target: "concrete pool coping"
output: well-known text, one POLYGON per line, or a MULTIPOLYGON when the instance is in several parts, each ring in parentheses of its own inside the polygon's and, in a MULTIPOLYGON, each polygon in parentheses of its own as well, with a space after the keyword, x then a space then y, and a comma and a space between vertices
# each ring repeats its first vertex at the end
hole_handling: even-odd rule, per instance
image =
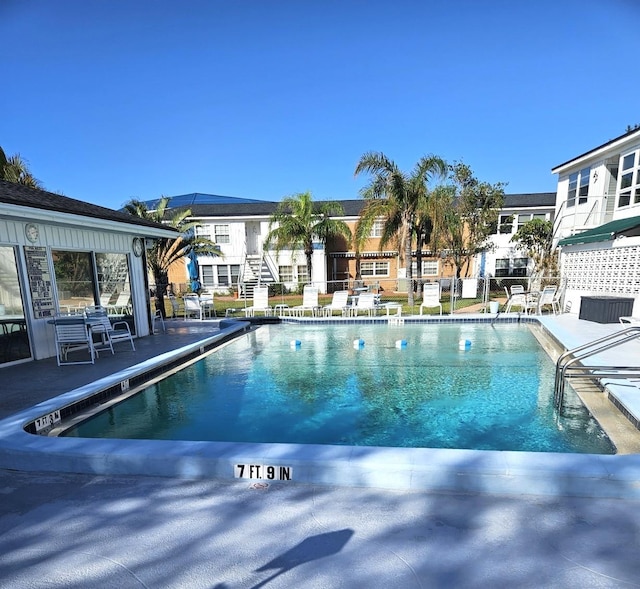
MULTIPOLYGON (((153 370, 176 355, 185 356, 199 350, 206 344, 244 328, 244 322, 227 322, 216 334, 161 355, 53 398, 0 421, 0 467, 18 470, 197 478, 233 479, 235 464, 267 465, 290 467, 293 482, 336 486, 490 493, 632 498, 640 498, 640 455, 601 455, 436 449, 414 449, 309 445, 59 438, 30 434, 24 430, 25 425, 68 404, 93 394, 96 390, 117 384, 140 372, 153 370)), ((561 316, 536 318, 552 335, 567 347, 578 345, 576 341, 592 332, 584 326, 561 316)), ((596 328, 598 332, 614 330, 615 326, 596 328)), ((477 322, 486 322, 486 315, 478 315, 477 322)), ((475 319, 465 315, 465 322, 475 319)))

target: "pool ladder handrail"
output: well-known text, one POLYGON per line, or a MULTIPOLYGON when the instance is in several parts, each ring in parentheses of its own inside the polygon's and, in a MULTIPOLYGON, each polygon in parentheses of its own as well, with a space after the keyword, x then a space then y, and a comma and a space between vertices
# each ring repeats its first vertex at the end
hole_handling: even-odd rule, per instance
POLYGON ((554 407, 560 411, 564 398, 566 378, 590 378, 594 379, 605 378, 617 378, 640 377, 640 366, 617 366, 605 365, 587 366, 583 365, 573 366, 578 362, 593 355, 616 347, 640 337, 640 326, 633 326, 579 346, 561 354, 556 363, 556 369, 554 391, 554 407))

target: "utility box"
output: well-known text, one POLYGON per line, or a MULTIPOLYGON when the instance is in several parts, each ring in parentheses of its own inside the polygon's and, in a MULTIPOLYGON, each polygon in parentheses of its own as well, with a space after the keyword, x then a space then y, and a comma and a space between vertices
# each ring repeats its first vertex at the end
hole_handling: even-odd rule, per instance
POLYGON ((582 296, 579 317, 581 319, 601 323, 618 323, 621 316, 631 316, 634 302, 633 298, 605 296, 582 296))

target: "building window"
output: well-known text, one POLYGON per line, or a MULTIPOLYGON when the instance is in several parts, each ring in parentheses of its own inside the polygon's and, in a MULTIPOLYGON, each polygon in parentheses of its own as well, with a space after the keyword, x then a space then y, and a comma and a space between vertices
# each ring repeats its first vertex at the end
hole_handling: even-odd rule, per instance
POLYGON ((215 285, 214 270, 214 266, 210 265, 200 265, 200 271, 202 286, 204 288, 213 288, 215 285))
POLYGON ((497 230, 498 234, 511 234, 513 231, 513 225, 514 215, 500 215, 499 218, 497 230))
POLYGON ((297 268, 298 283, 301 284, 307 284, 309 279, 306 265, 298 265, 297 268))
POLYGON ((495 269, 495 277, 527 277, 528 258, 516 258, 512 260, 506 258, 504 259, 496 259, 495 269))
POLYGON ((60 250, 52 250, 52 254, 58 297, 59 311, 65 313, 73 313, 82 312, 86 306, 95 304, 94 294, 95 290, 93 264, 91 252, 64 251, 60 250))
POLYGON ((229 286, 229 270, 228 266, 224 265, 217 266, 218 282, 219 286, 229 286))
POLYGON ((567 203, 567 208, 573 207, 575 206, 575 202, 577 190, 578 173, 574 173, 569 176, 569 181, 567 203))
MULTIPOLYGON (((425 277, 428 276, 438 276, 438 260, 422 260, 422 267, 421 276, 425 277)), ((412 269, 414 276, 417 275, 417 263, 415 260, 412 264, 412 269)))
POLYGON ((588 167, 581 170, 579 175, 580 175, 578 194, 578 204, 582 204, 587 202, 588 198, 588 191, 590 179, 590 168, 588 167))
POLYGON ((438 276, 438 262, 439 261, 435 260, 422 261, 422 276, 438 276))
POLYGON ((633 204, 640 203, 640 164, 635 151, 622 157, 619 193, 618 202, 618 207, 623 207, 631 204, 631 197, 633 193, 633 204))
POLYGON ((294 281, 293 278, 293 266, 279 266, 278 270, 280 282, 286 283, 290 283, 294 281))
POLYGON ((587 167, 569 176, 569 182, 567 204, 567 208, 575 206, 577 197, 578 201, 578 204, 586 203, 588 199, 588 192, 590 177, 590 167, 587 167))
POLYGON ((209 240, 211 239, 210 232, 210 226, 206 225, 208 226, 196 226, 195 229, 195 235, 200 238, 209 240))
POLYGON ((230 243, 229 225, 214 225, 214 239, 215 243, 220 244, 225 244, 230 243))
POLYGON ((98 281, 99 299, 99 303, 102 307, 114 303, 113 295, 116 293, 131 293, 129 273, 128 260, 126 254, 106 253, 96 253, 95 256, 98 281))
POLYGON ((31 356, 29 337, 26 325, 22 294, 17 265, 16 250, 11 246, 0 246, 0 313, 2 321, 0 332, 0 364, 28 358, 31 356))
POLYGON ((389 262, 385 261, 377 261, 375 262, 361 262, 360 269, 361 276, 378 277, 384 277, 389 276, 389 262))
POLYGON ((384 228, 384 219, 376 219, 373 224, 371 230, 370 237, 374 238, 378 238, 382 237, 384 228))
POLYGON ((528 258, 516 258, 513 260, 511 276, 516 277, 526 277, 527 275, 528 258))

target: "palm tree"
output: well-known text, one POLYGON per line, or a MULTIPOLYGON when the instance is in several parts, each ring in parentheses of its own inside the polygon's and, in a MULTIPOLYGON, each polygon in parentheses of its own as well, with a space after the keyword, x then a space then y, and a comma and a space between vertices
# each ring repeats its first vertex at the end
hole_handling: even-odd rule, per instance
POLYGON ((323 201, 314 203, 310 191, 283 198, 270 220, 269 230, 264 243, 265 248, 273 247, 278 255, 284 249, 290 249, 294 252, 301 249, 306 257, 308 280, 312 281, 312 260, 314 240, 325 244, 329 238, 341 236, 351 240, 351 232, 347 224, 343 221, 331 218, 333 216, 344 215, 343 206, 333 201, 323 201))
POLYGON ((372 175, 370 183, 362 189, 361 194, 368 201, 362 212, 356 228, 356 245, 361 245, 368 234, 375 219, 382 217, 384 222, 380 246, 380 250, 394 238, 398 241, 401 258, 404 262, 408 284, 408 305, 414 305, 412 266, 412 237, 415 230, 418 210, 428 198, 428 183, 433 177, 445 175, 448 166, 440 157, 432 155, 421 157, 410 174, 402 172, 395 163, 381 152, 368 152, 362 156, 355 170, 355 175, 365 172, 372 175))
POLYGON ((426 199, 422 199, 416 212, 416 220, 414 230, 416 242, 417 282, 416 295, 420 297, 422 278, 422 250, 427 245, 433 256, 439 251, 445 229, 445 217, 447 208, 450 203, 449 192, 446 187, 440 185, 428 192, 426 199))
POLYGON ((7 159, 3 151, 0 155, 0 178, 10 182, 21 184, 32 188, 41 189, 42 185, 40 181, 35 178, 29 170, 27 162, 18 154, 12 155, 7 159))
POLYGON ((0 179, 5 180, 5 170, 8 162, 5 154, 1 146, 0 148, 0 179))
POLYGON ((165 318, 164 298, 167 289, 169 268, 176 262, 183 259, 191 253, 218 256, 223 255, 218 245, 208 239, 195 235, 194 229, 198 226, 197 222, 188 220, 191 215, 191 209, 181 209, 171 210, 169 206, 170 201, 168 197, 162 196, 154 209, 150 210, 144 202, 134 199, 125 204, 124 208, 129 214, 144 219, 167 225, 177 230, 180 235, 176 238, 162 238, 155 241, 153 247, 147 251, 147 269, 152 274, 156 288, 156 306, 165 318))

